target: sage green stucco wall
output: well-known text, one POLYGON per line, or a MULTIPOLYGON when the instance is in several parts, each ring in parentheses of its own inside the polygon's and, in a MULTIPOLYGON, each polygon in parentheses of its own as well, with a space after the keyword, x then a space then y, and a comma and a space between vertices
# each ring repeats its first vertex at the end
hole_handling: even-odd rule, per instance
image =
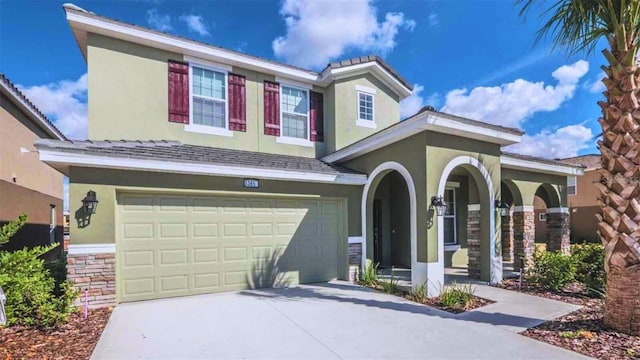
POLYGON ((329 152, 338 150, 363 138, 371 135, 387 127, 400 121, 399 101, 399 97, 394 93, 379 80, 372 75, 367 74, 335 81, 333 88, 335 101, 335 115, 334 119, 335 123, 330 126, 331 130, 335 131, 332 135, 336 138, 327 144, 329 152), (364 86, 376 89, 377 93, 374 96, 374 118, 377 128, 375 129, 355 125, 358 118, 358 99, 356 85, 364 86))
POLYGON ((522 201, 522 204, 512 204, 518 206, 533 206, 534 197, 537 190, 542 184, 546 184, 556 192, 560 206, 565 207, 567 206, 567 197, 566 190, 567 180, 566 176, 553 175, 510 169, 502 169, 502 174, 503 178, 511 180, 512 183, 516 185, 517 189, 520 193, 522 201))
POLYGON ((174 192, 196 191, 205 194, 209 191, 213 196, 216 192, 228 195, 238 194, 247 195, 252 193, 279 196, 301 196, 346 198, 348 208, 348 236, 360 236, 360 202, 363 186, 355 186, 260 180, 260 189, 243 189, 242 178, 218 177, 115 170, 79 168, 72 167, 70 171, 70 232, 71 244, 113 243, 115 239, 116 221, 116 191, 121 190, 134 191, 138 190, 145 191, 174 192), (96 192, 99 202, 96 214, 91 216, 89 225, 83 228, 75 220, 81 214, 82 199, 90 189, 96 192))

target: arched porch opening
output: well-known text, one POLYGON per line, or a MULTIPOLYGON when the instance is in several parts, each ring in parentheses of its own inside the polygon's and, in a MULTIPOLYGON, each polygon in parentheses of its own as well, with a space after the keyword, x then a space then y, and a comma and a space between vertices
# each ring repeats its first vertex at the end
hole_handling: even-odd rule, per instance
POLYGON ((569 223, 568 209, 561 206, 561 200, 560 195, 556 189, 551 185, 547 183, 543 183, 537 189, 534 196, 533 202, 535 217, 535 242, 537 247, 542 247, 548 251, 561 251, 568 254, 569 250, 569 223))

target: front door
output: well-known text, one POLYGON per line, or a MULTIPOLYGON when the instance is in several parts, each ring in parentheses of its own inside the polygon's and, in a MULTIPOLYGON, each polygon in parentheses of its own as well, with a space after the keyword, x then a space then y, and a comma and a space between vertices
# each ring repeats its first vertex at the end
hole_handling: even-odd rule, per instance
POLYGON ((374 264, 382 264, 382 230, 381 228, 382 222, 381 199, 374 199, 373 208, 373 232, 374 254, 374 264))

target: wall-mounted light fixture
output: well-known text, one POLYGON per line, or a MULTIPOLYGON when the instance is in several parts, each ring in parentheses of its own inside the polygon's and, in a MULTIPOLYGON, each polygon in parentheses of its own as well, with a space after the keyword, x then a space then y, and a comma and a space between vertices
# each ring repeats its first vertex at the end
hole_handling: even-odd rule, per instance
POLYGON ((83 205, 83 209, 86 214, 95 214, 99 201, 97 200, 96 193, 95 191, 90 190, 82 201, 83 205))
POLYGON ((500 215, 504 217, 504 216, 508 216, 509 214, 510 205, 504 201, 500 200, 501 199, 496 199, 495 202, 495 208, 500 211, 500 215))
POLYGON ((444 216, 447 206, 447 205, 442 196, 433 196, 431 199, 431 206, 435 208, 437 216, 444 216))

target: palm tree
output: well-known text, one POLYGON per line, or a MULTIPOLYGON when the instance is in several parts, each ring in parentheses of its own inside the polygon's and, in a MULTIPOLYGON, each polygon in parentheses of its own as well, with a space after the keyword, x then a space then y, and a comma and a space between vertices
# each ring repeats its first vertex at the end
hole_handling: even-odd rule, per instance
MULTIPOLYGON (((640 335, 640 98, 640 70, 637 59, 640 37, 640 0, 555 0, 541 15, 544 22, 538 33, 538 39, 550 35, 555 46, 565 49, 571 54, 583 52, 591 53, 602 38, 606 40, 607 48, 602 51, 607 64, 601 67, 605 75, 602 81, 606 87, 604 94, 605 100, 598 102, 603 116, 598 120, 602 128, 602 139, 598 143, 601 152, 602 180, 598 185, 601 214, 597 215, 599 234, 605 248, 605 269, 607 273, 607 284, 604 323, 620 331, 640 335)), ((533 6, 542 2, 533 0, 515 0, 521 7, 520 16, 526 15, 533 6)))

